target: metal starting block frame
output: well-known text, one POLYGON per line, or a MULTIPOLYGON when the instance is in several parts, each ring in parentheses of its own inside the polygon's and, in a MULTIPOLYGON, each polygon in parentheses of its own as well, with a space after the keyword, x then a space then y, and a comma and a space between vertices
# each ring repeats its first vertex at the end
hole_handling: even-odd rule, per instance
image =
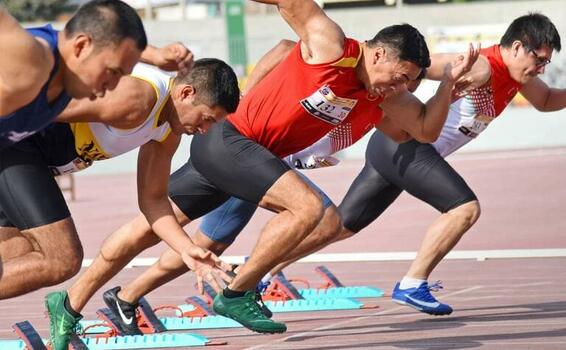
MULTIPOLYGON (((82 338, 75 334, 71 336, 70 348, 74 350, 103 350, 126 349, 149 349, 179 347, 204 346, 214 346, 228 344, 225 342, 213 342, 203 336, 195 334, 178 334, 159 334, 128 336, 115 336, 109 337, 103 336, 82 338)), ((13 324, 12 328, 21 340, 0 340, 0 349, 5 350, 47 350, 46 342, 28 321, 13 324)))
POLYGON ((283 273, 278 273, 272 280, 271 285, 266 292, 267 296, 265 300, 276 299, 277 293, 272 298, 268 295, 274 291, 279 290, 292 299, 296 299, 294 290, 291 295, 289 291, 289 285, 293 286, 292 281, 301 282, 307 285, 308 288, 295 290, 300 294, 302 298, 309 299, 332 298, 378 298, 384 295, 384 291, 376 287, 366 286, 346 286, 340 282, 338 278, 325 266, 318 266, 314 269, 322 278, 325 283, 316 288, 310 288, 310 284, 305 279, 287 279, 283 273))

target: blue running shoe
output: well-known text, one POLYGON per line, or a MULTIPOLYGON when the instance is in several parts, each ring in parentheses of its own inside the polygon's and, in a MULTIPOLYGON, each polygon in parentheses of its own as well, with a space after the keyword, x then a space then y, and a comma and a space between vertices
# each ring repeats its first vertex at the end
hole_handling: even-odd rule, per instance
POLYGON ((400 289, 400 283, 398 282, 395 286, 392 296, 393 301, 398 304, 409 306, 419 311, 432 315, 447 315, 451 314, 453 310, 449 305, 440 303, 430 292, 431 290, 436 291, 443 288, 438 282, 430 286, 429 286, 427 282, 423 282, 418 288, 400 289))

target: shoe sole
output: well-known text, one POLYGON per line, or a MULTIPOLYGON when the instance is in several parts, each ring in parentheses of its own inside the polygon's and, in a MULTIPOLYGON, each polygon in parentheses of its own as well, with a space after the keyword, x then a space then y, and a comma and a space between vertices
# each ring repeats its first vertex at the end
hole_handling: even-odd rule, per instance
POLYGON ((398 304, 401 305, 410 307, 418 311, 429 315, 436 316, 447 316, 451 314, 453 312, 445 313, 441 313, 429 312, 417 307, 417 306, 396 299, 392 299, 393 302, 398 304))
MULTIPOLYGON (((51 329, 52 323, 56 322, 51 320, 55 320, 54 319, 50 310, 49 303, 47 297, 46 299, 45 297, 44 302, 47 312, 49 320, 49 326, 51 331, 51 329)), ((50 333, 50 338, 48 342, 48 345, 50 345, 49 349, 53 349, 53 344, 52 342, 51 335, 50 333)), ((52 327, 56 329, 57 328, 56 324, 52 327)))

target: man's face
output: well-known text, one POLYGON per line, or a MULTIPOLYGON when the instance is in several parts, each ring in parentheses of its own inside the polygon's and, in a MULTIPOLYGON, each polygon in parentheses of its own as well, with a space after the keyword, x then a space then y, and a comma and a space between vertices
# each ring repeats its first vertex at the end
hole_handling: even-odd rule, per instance
POLYGON ((174 101, 174 105, 177 113, 177 117, 170 121, 171 128, 174 133, 179 135, 184 134, 192 135, 196 133, 203 134, 207 132, 212 125, 224 119, 228 114, 224 108, 219 106, 208 106, 207 104, 197 102, 197 96, 190 84, 176 88, 181 89, 175 92, 174 101))
POLYGON ((67 64, 69 71, 65 78, 65 88, 70 95, 75 98, 90 98, 92 101, 98 97, 103 97, 107 90, 113 90, 122 76, 130 74, 141 55, 141 51, 136 47, 135 42, 131 39, 127 39, 123 41, 118 45, 113 45, 102 47, 98 47, 85 35, 78 35, 73 39, 73 56, 67 59, 67 64))
POLYGON ((544 73, 546 65, 549 64, 552 57, 553 50, 549 46, 543 45, 541 48, 537 49, 530 48, 519 41, 515 41, 511 47, 512 53, 510 62, 508 66, 509 71, 512 78, 519 83, 524 84, 528 82, 535 77, 544 73))
POLYGON ((422 69, 412 62, 399 60, 391 49, 383 47, 378 47, 369 51, 373 53, 370 60, 366 60, 368 75, 368 81, 364 82, 366 88, 371 95, 385 97, 390 96, 406 88, 408 83, 417 79, 422 69))

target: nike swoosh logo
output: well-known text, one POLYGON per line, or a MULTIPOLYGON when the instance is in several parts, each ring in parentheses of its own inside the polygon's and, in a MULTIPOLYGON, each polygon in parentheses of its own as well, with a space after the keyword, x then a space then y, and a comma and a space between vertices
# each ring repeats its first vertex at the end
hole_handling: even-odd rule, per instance
POLYGON ((441 304, 438 302, 433 302, 435 303, 421 301, 417 299, 415 299, 407 295, 407 299, 409 299, 414 303, 418 305, 426 307, 435 308, 439 306, 441 304))
POLYGON ((66 335, 66 332, 64 328, 65 322, 65 316, 64 314, 61 320, 59 330, 58 329, 59 335, 66 335))
POLYGON ((123 321, 128 325, 130 325, 132 323, 133 319, 133 317, 127 318, 122 311, 119 305, 118 301, 116 301, 116 305, 119 312, 119 314, 123 321))

